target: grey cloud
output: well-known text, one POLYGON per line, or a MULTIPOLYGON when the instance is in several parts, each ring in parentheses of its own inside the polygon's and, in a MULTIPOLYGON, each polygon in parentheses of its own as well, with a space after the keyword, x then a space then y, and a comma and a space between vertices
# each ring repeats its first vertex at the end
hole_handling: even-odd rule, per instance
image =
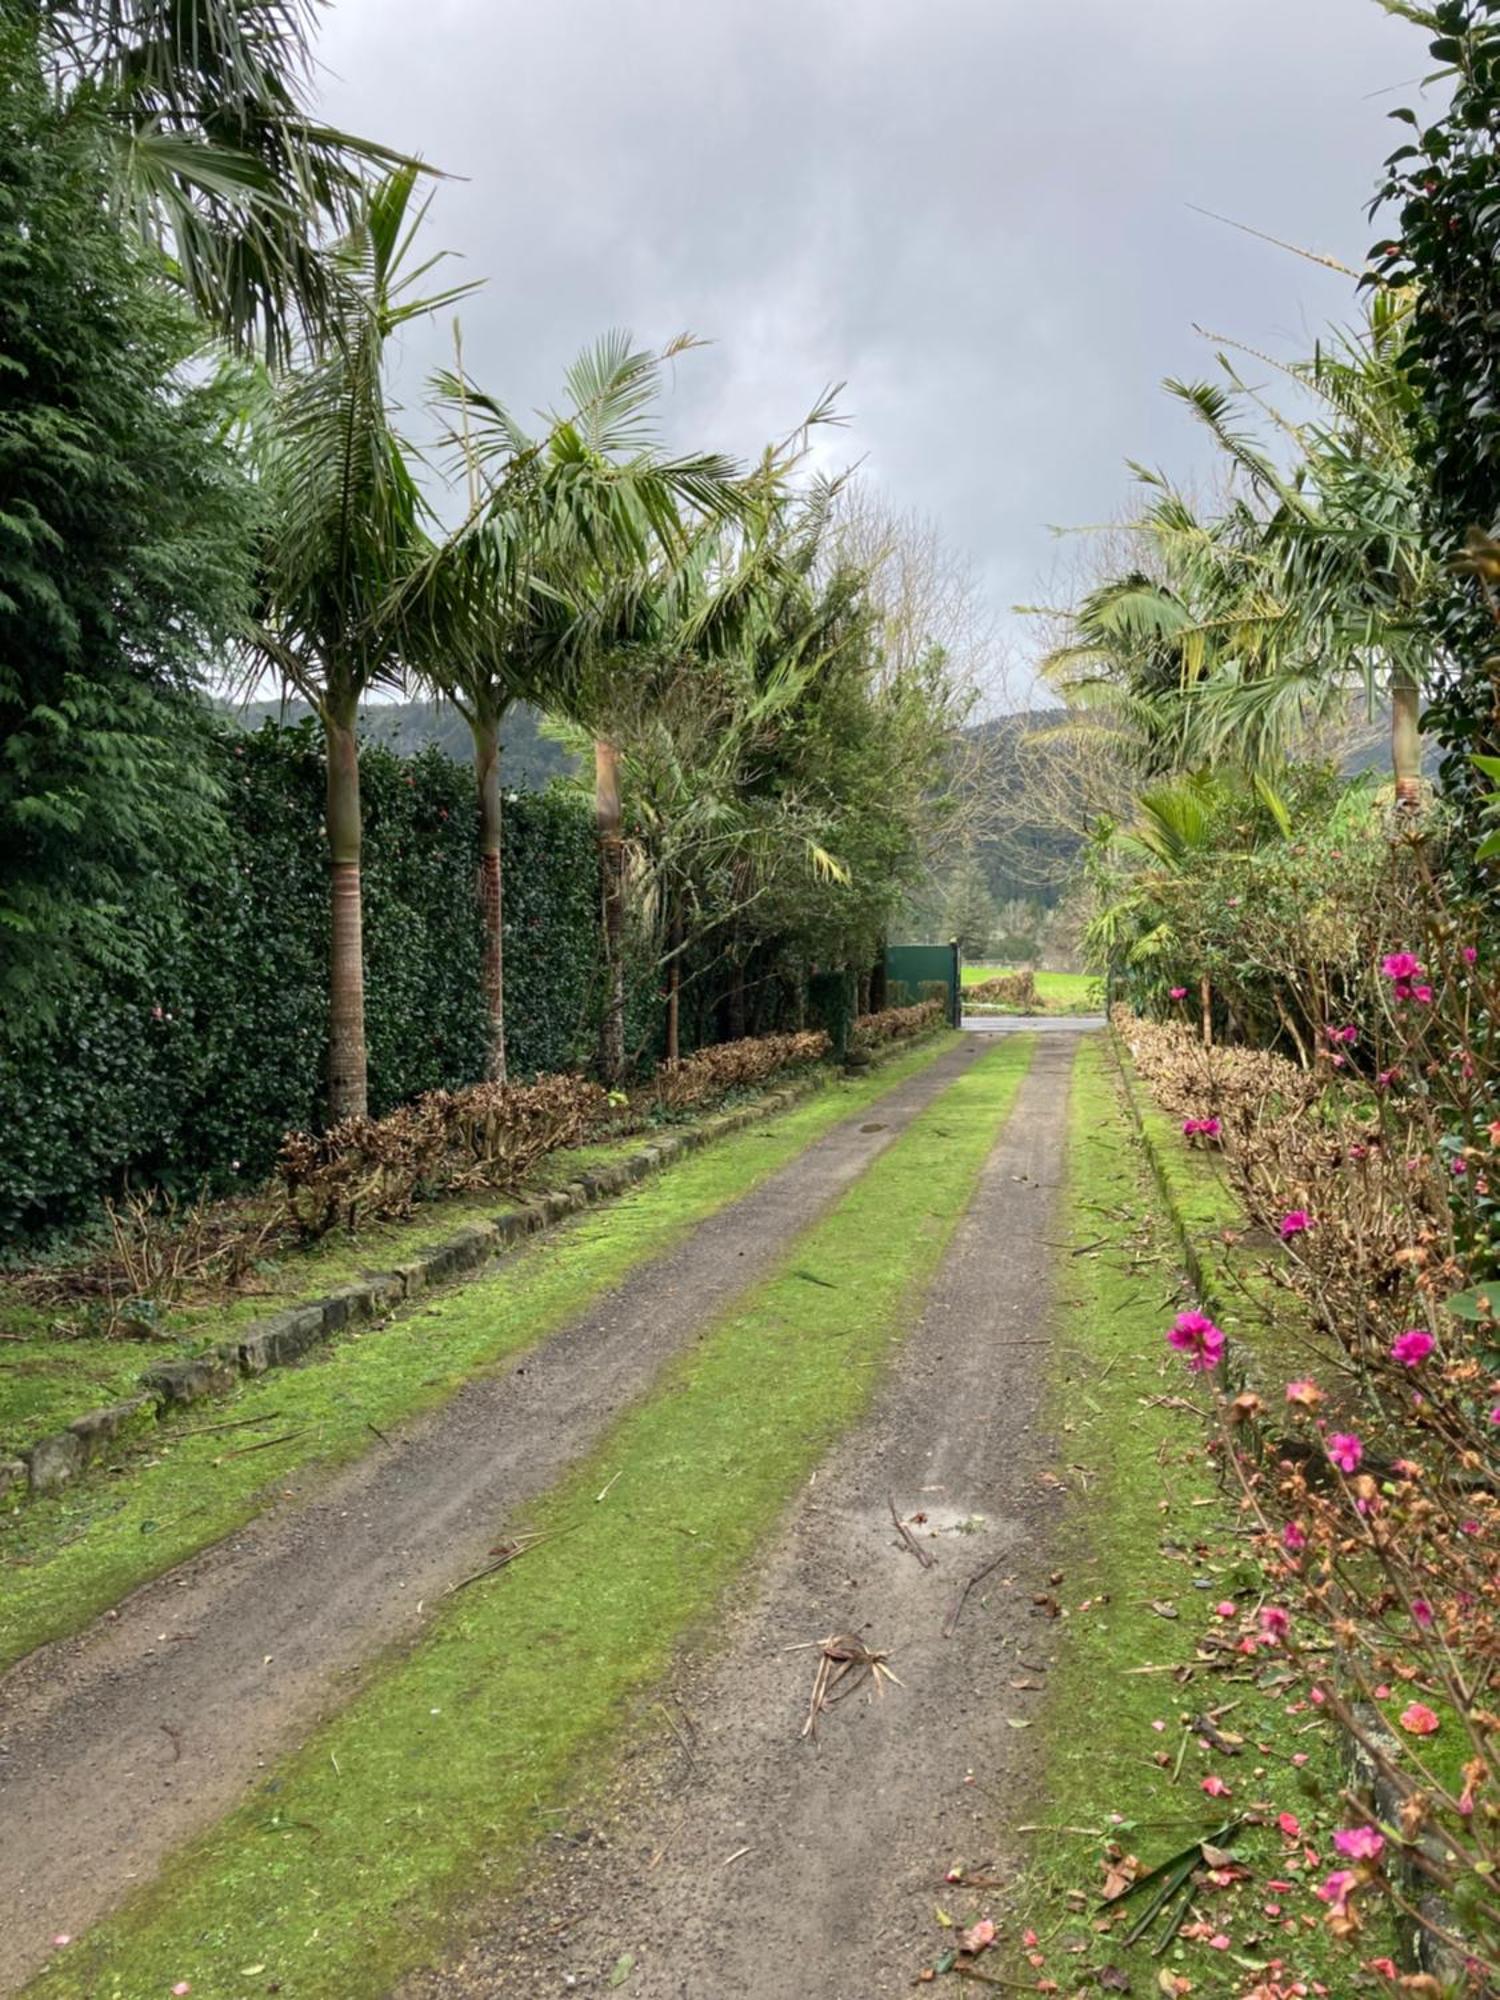
MULTIPOLYGON (((335 0, 321 40, 328 114, 464 176, 439 186, 432 234, 489 283, 464 310, 467 359, 474 375, 521 408, 547 402, 576 348, 614 324, 656 343, 688 327, 716 344, 680 363, 670 420, 675 436, 750 453, 795 422, 825 382, 846 378, 851 427, 834 449, 860 456, 893 500, 929 513, 978 566, 997 612, 1035 593, 1054 556, 1047 525, 1099 521, 1127 496, 1126 456, 1164 462, 1188 478, 1205 460, 1186 420, 1158 392, 1162 375, 1203 373, 1212 359, 1193 322, 1282 353, 1355 308, 1348 282, 1195 214, 1194 203, 1357 262, 1367 244, 1364 210, 1393 131, 1385 116, 1428 66, 1421 36, 1368 0, 983 0, 424 0, 335 0)), ((405 365, 407 396, 446 349, 446 329, 411 335, 405 365)))

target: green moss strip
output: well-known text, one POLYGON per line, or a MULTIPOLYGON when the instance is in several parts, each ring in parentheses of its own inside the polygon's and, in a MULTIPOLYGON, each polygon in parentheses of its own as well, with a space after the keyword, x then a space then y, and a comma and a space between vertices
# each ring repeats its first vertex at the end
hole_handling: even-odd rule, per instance
POLYGON ((81 1625, 138 1585, 234 1530, 276 1496, 299 1469, 339 1465, 372 1446, 371 1426, 384 1430, 448 1398, 475 1370, 509 1360, 557 1329, 644 1263, 667 1252, 703 1220, 746 1194, 843 1119, 871 1105, 953 1046, 951 1035, 901 1056, 860 1080, 835 1084, 799 1107, 674 1164, 639 1189, 516 1251, 493 1274, 417 1305, 384 1327, 366 1328, 332 1342, 308 1368, 278 1371, 241 1387, 233 1398, 153 1429, 141 1452, 118 1476, 95 1476, 56 1498, 19 1505, 0 1534, 0 1667, 81 1625), (201 1426, 280 1413, 263 1430, 189 1435, 201 1426), (289 1443, 239 1457, 229 1455, 237 1443, 290 1432, 289 1443))
POLYGON ((809 1470, 868 1402, 892 1343, 902 1336, 973 1189, 1031 1055, 1018 1037, 986 1051, 792 1248, 782 1268, 712 1330, 529 1517, 556 1537, 459 1599, 409 1657, 387 1669, 238 1811, 177 1859, 139 1900, 59 1958, 29 1991, 45 1996, 155 1996, 187 1978, 196 2000, 244 2000, 273 1988, 295 2000, 342 2000, 386 1991, 403 1970, 440 1949, 455 1903, 513 1883, 550 1807, 584 1789, 639 1696, 660 1679, 686 1629, 705 1621, 809 1470))
MULTIPOLYGON (((1087 1468, 1063 1535, 1061 1598, 1070 1615, 1055 1628, 1057 1665, 1048 1678, 1040 1796, 1023 1816, 1045 1829, 1035 1840, 1025 1913, 1049 1955, 1059 1939, 1087 1939, 1087 1953, 1065 1958, 1070 1992, 1091 1968, 1124 1970, 1135 1992, 1155 1992, 1162 1963, 1206 1998, 1244 1991, 1247 1970, 1281 1956, 1303 1976, 1328 1976, 1334 1960, 1310 1885, 1319 1878, 1277 1832, 1275 1814, 1291 1811, 1326 1848, 1326 1818, 1341 1780, 1337 1741, 1306 1707, 1289 1717, 1285 1694, 1259 1684, 1250 1665, 1241 1674, 1201 1673, 1185 1688, 1172 1678, 1223 1600, 1252 1607, 1258 1598, 1259 1567, 1238 1542, 1235 1509, 1218 1486, 1205 1452, 1207 1429, 1188 1407, 1166 1407, 1163 1398, 1205 1398, 1163 1338, 1175 1308, 1169 1288, 1177 1247, 1151 1219, 1155 1204, 1140 1150, 1131 1142, 1113 1060, 1100 1038, 1080 1049, 1071 1102, 1067 1234, 1080 1253, 1064 1262, 1054 1410, 1069 1462, 1087 1468), (1244 1831, 1232 1850, 1256 1877, 1239 1891, 1200 1898, 1228 1947, 1188 1940, 1153 1960, 1148 1939, 1128 1951, 1062 1906, 1065 1891, 1101 1892, 1103 1845, 1111 1838, 1152 1866, 1256 1803, 1269 1807, 1269 1825, 1244 1831), (1231 1704, 1221 1723, 1245 1744, 1237 1757, 1206 1751, 1191 1720, 1218 1703, 1231 1704), (1202 1781, 1217 1776, 1231 1789, 1228 1799, 1205 1795, 1202 1781), (1267 1890, 1268 1880, 1290 1881, 1287 1891, 1267 1890)), ((1368 1950, 1390 1948, 1383 1932, 1368 1950)))

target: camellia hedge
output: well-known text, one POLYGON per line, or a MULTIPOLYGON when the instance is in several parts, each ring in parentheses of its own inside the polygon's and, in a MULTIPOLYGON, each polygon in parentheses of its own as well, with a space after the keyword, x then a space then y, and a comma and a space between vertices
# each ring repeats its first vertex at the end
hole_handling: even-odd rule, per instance
MULTIPOLYGON (((0 1021, 0 1245, 34 1241, 83 1222, 127 1182, 192 1195, 266 1177, 286 1129, 319 1125, 324 1093, 327 905, 323 759, 315 730, 270 728, 210 740, 224 792, 222 846, 141 896, 119 920, 122 969, 83 976, 59 998, 51 1019, 0 1021)), ((469 1084, 482 1074, 484 1048, 473 777, 436 751, 407 759, 370 747, 362 755, 366 995, 371 1111, 377 1116, 418 1091, 469 1084)), ((504 842, 508 1059, 516 1077, 570 1068, 592 1054, 599 989, 596 848, 589 804, 574 793, 525 794, 508 804, 504 842)))

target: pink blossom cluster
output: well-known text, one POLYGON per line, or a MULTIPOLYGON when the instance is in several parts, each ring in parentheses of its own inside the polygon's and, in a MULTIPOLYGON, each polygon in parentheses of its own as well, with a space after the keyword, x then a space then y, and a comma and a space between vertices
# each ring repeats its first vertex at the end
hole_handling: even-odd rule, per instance
POLYGON ((1415 955, 1409 952, 1399 952, 1387 955, 1382 961, 1381 971, 1393 984, 1394 998, 1399 1002, 1415 1001, 1424 1004, 1430 1004, 1433 998, 1432 987, 1423 980, 1423 967, 1415 955))
POLYGON ((1190 1118, 1183 1121, 1182 1130, 1185 1137, 1202 1136, 1216 1138, 1221 1134, 1221 1121, 1214 1116, 1204 1118, 1190 1118))
POLYGON ((1226 1336, 1211 1319, 1196 1311, 1186 1311, 1178 1315, 1167 1335, 1168 1344, 1187 1356, 1189 1368, 1197 1372, 1206 1372, 1216 1367, 1222 1356, 1226 1336))

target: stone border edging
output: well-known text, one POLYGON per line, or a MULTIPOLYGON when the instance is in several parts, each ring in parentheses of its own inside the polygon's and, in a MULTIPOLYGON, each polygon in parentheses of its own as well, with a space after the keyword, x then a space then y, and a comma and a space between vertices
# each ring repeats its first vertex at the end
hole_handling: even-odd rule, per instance
MULTIPOLYGON (((250 1324, 239 1336, 186 1359, 160 1363, 142 1372, 140 1394, 87 1412, 13 1455, 0 1457, 0 1498, 23 1484, 28 1496, 46 1496, 68 1485, 116 1441, 139 1434, 170 1411, 231 1392, 239 1380, 295 1363, 347 1326, 366 1322, 439 1284, 466 1276, 527 1238, 647 1178, 672 1161, 780 1112, 823 1089, 834 1072, 826 1064, 782 1085, 752 1103, 712 1115, 696 1126, 669 1132, 621 1160, 585 1171, 562 1187, 536 1196, 486 1222, 468 1225, 421 1256, 250 1324)), ((863 1069, 873 1068, 929 1038, 926 1034, 889 1042, 863 1069)))
MULTIPOLYGON (((1147 1160, 1168 1220, 1181 1251, 1187 1276, 1201 1303, 1215 1316, 1225 1316, 1224 1299, 1194 1241, 1186 1217, 1182 1214, 1161 1150, 1148 1129, 1137 1096, 1138 1080, 1118 1030, 1111 1022, 1108 1035, 1133 1128, 1147 1160)), ((1369 1794, 1376 1818, 1390 1825, 1399 1822, 1399 1796, 1356 1736, 1345 1732, 1345 1751, 1359 1786, 1369 1794)), ((1407 1922, 1406 1931, 1409 1956, 1417 1969, 1456 1986, 1464 1972, 1463 1959, 1422 1924, 1407 1922)), ((1458 1933, 1453 1911, 1414 1862, 1398 1859, 1409 1892, 1425 1916, 1453 1935, 1458 1933)), ((1360 1719, 1370 1737, 1397 1748, 1378 1711, 1361 1704, 1360 1719)), ((1431 1851, 1436 1845, 1431 1835, 1423 1835, 1423 1844, 1431 1851)), ((1278 1440, 1267 1440, 1273 1454, 1278 1440)), ((1237 1342, 1242 1354, 1248 1344, 1237 1342)))

